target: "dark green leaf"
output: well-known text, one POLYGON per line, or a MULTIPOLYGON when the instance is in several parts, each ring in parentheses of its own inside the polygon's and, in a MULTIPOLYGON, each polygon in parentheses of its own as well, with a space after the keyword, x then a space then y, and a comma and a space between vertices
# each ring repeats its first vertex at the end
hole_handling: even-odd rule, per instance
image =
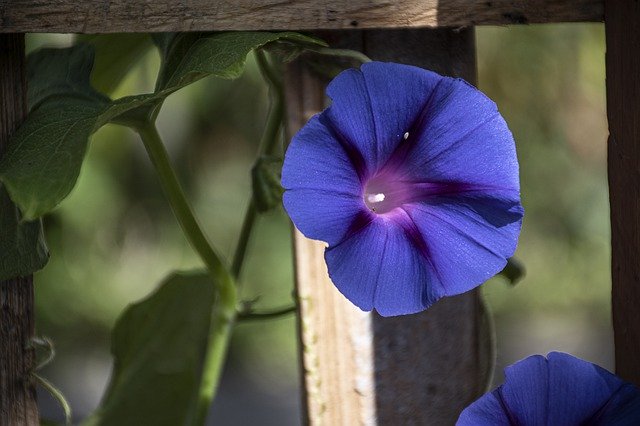
POLYGON ((82 43, 66 49, 57 49, 49 48, 39 50, 29 55, 27 61, 28 95, 28 102, 30 110, 34 110, 42 103, 48 99, 59 96, 72 97, 87 101, 108 102, 108 98, 93 89, 90 83, 90 74, 93 66, 94 56, 93 48, 86 44, 82 43))
POLYGON ((320 47, 326 47, 327 45, 324 41, 310 37, 306 37, 305 39, 299 39, 294 42, 283 40, 268 45, 266 49, 271 54, 278 58, 278 61, 282 63, 287 63, 294 60, 306 52, 311 52, 320 47))
POLYGON ((256 208, 258 212, 265 212, 274 208, 280 205, 284 191, 280 183, 282 166, 282 159, 269 156, 260 157, 252 169, 252 185, 253 193, 256 204, 256 208))
POLYGON ((54 208, 71 190, 76 182, 85 153, 89 136, 95 131, 97 118, 110 105, 76 98, 56 98, 56 101, 47 102, 32 112, 15 134, 5 155, 0 162, 0 177, 14 202, 18 204, 26 220, 32 220, 41 216, 54 208))
POLYGON ((193 34, 181 34, 173 38, 167 50, 168 55, 158 77, 156 90, 175 90, 209 75, 229 79, 237 78, 242 72, 248 53, 269 43, 280 41, 293 44, 318 45, 324 45, 324 43, 316 39, 295 33, 239 32, 227 32, 201 35, 193 34))
POLYGON ((0 254, 0 281, 11 279, 16 277, 28 275, 42 268, 48 262, 49 254, 44 239, 41 221, 25 222, 21 221, 20 213, 17 207, 13 204, 4 188, 0 186, 0 254))
POLYGON ((503 276, 508 280, 510 285, 514 286, 524 277, 526 272, 523 264, 517 259, 512 257, 513 258, 508 259, 507 263, 504 269, 499 273, 503 276))
POLYGON ((113 102, 93 90, 88 82, 92 66, 93 54, 90 46, 84 44, 67 49, 47 49, 35 53, 33 64, 39 67, 30 74, 29 86, 34 88, 30 95, 35 107, 22 125, 13 136, 6 153, 0 162, 0 178, 13 200, 20 208, 26 220, 33 220, 50 211, 69 194, 78 178, 90 136, 99 128, 122 113, 148 104, 153 94, 128 97, 113 102), (49 74, 43 71, 47 66, 51 71, 51 80, 46 79, 49 74))
POLYGON ((95 52, 95 61, 91 75, 91 83, 95 89, 103 93, 110 94, 114 91, 134 66, 138 63, 140 58, 152 47, 151 37, 147 34, 141 33, 127 33, 123 34, 78 35, 77 40, 91 45, 95 52))
POLYGON ((212 316, 216 315, 218 301, 217 284, 207 272, 174 273, 148 298, 129 307, 117 321, 112 335, 112 351, 114 358, 114 369, 105 398, 96 413, 87 421, 86 425, 104 425, 133 426, 141 425, 168 426, 188 424, 193 414, 203 361, 211 326, 212 316))
POLYGON ((13 137, 7 153, 0 163, 0 180, 6 187, 12 200, 19 206, 26 220, 32 220, 49 212, 68 195, 77 180, 90 136, 103 125, 109 122, 135 127, 140 122, 154 116, 164 99, 172 93, 197 80, 209 75, 225 78, 234 78, 240 75, 247 56, 251 50, 279 40, 295 43, 321 43, 314 39, 294 33, 237 32, 237 33, 159 35, 153 38, 166 58, 161 68, 156 93, 131 96, 112 101, 92 88, 89 82, 94 57, 91 45, 83 44, 66 49, 45 49, 30 56, 32 67, 29 83, 33 108, 31 113, 13 137))

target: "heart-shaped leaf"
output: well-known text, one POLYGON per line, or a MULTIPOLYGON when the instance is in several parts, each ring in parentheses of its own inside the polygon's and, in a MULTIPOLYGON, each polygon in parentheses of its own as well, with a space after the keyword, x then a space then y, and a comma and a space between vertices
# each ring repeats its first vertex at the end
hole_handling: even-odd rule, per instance
POLYGON ((94 101, 99 103, 108 102, 109 98, 93 89, 90 83, 90 75, 94 61, 94 51, 92 46, 81 43, 69 48, 63 49, 46 48, 36 51, 28 56, 27 63, 28 95, 28 104, 31 111, 35 110, 38 106, 49 99, 54 99, 60 96, 67 98, 76 98, 90 102, 94 101))
POLYGON ((221 281, 217 281, 206 272, 173 273, 149 298, 128 307, 117 322, 112 335, 112 351, 114 359, 114 368, 108 389, 98 410, 86 421, 85 425, 144 425, 167 426, 192 424, 197 404, 204 360, 210 336, 220 331, 221 324, 217 323, 220 311, 229 307, 222 306, 220 294, 221 281))

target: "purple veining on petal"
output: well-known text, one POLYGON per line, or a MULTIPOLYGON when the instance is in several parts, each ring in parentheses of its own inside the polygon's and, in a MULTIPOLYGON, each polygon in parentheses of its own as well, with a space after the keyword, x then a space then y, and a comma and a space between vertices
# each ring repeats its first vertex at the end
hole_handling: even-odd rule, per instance
POLYGON ((633 386, 626 383, 621 383, 618 387, 611 395, 599 408, 595 410, 593 414, 590 418, 585 421, 586 424, 597 424, 597 421, 613 406, 616 402, 616 398, 620 393, 624 392, 626 387, 633 386))
POLYGON ((628 426, 640 424, 640 389, 596 365, 564 353, 552 352, 546 356, 534 355, 505 368, 505 383, 480 398, 467 407, 460 416, 456 426, 489 426, 495 422, 506 423, 513 426, 544 425, 555 425, 628 426), (486 419, 494 419, 490 424, 486 419))
POLYGON ((501 269, 515 250, 523 213, 519 195, 518 165, 512 136, 492 101, 464 81, 441 76, 429 71, 406 65, 372 62, 340 74, 326 88, 333 105, 314 118, 294 137, 285 157, 282 177, 285 208, 296 226, 307 236, 329 242, 325 257, 331 278, 340 291, 356 305, 366 310, 374 308, 383 315, 409 314, 426 308, 442 297, 463 293, 481 284, 501 269))
POLYGON ((502 387, 499 387, 492 392, 492 393, 496 398, 500 404, 507 418, 510 425, 513 426, 522 426, 521 424, 511 411, 503 395, 502 391, 502 387))
POLYGON ((321 115, 320 118, 320 122, 326 126, 334 136, 335 139, 346 153, 354 168, 361 181, 362 182, 368 175, 369 171, 362 155, 358 150, 334 125, 327 116, 321 115))
POLYGON ((343 239, 344 240, 350 238, 358 233, 362 230, 368 225, 375 219, 375 215, 366 209, 360 209, 354 217, 350 224, 347 232, 343 239))

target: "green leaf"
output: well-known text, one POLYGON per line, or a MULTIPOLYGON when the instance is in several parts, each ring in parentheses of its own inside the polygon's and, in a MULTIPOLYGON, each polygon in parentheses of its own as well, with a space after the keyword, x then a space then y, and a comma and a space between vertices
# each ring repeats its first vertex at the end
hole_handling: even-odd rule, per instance
POLYGON ((113 101, 91 88, 90 79, 94 55, 92 46, 82 44, 66 49, 44 49, 33 54, 29 59, 31 66, 29 85, 32 111, 11 140, 7 153, 0 162, 0 180, 6 187, 12 200, 19 206, 26 220, 33 220, 49 212, 70 193, 77 180, 90 136, 108 122, 134 127, 154 117, 165 98, 181 88, 209 75, 224 78, 234 78, 240 75, 249 51, 280 40, 289 43, 322 44, 315 39, 294 33, 237 32, 208 34, 164 34, 153 37, 164 58, 155 93, 124 97, 113 101))
POLYGON ((97 118, 109 105, 76 98, 56 98, 55 101, 47 102, 31 113, 14 135, 5 155, 0 162, 0 177, 14 202, 18 204, 26 220, 33 220, 53 209, 71 191, 77 179, 85 153, 89 136, 95 131, 97 118))
MULTIPOLYGON (((167 57, 160 71, 157 82, 156 91, 163 90, 175 90, 209 75, 227 79, 237 78, 242 72, 248 53, 255 49, 277 41, 284 42, 294 45, 325 45, 322 41, 296 33, 238 32, 227 32, 201 35, 193 34, 181 34, 174 37, 165 49, 167 57)), ((167 42, 163 38, 156 43, 167 42)))
POLYGON ((30 110, 34 110, 41 104, 49 99, 59 96, 72 97, 87 101, 108 102, 108 98, 93 89, 90 83, 90 75, 94 59, 94 52, 92 46, 82 43, 66 49, 57 49, 49 48, 39 50, 29 55, 27 61, 28 95, 28 102, 30 110))
POLYGON ((48 262, 49 254, 44 239, 41 221, 25 222, 21 221, 20 213, 17 207, 13 204, 4 188, 0 186, 0 254, 0 282, 21 276, 28 275, 42 268, 48 262))
POLYGON ((103 93, 110 94, 114 91, 139 60, 152 46, 152 40, 148 34, 140 33, 126 33, 122 34, 78 35, 76 39, 93 47, 95 52, 95 61, 91 74, 91 83, 94 88, 103 93))
POLYGON ((280 205, 284 191, 280 183, 282 166, 282 159, 271 156, 261 156, 252 169, 252 188, 257 211, 262 213, 270 210, 280 205))
POLYGON ((166 33, 152 33, 151 37, 154 44, 159 51, 160 55, 162 61, 165 62, 169 54, 170 47, 173 41, 180 33, 174 33, 168 32, 166 33))
POLYGON ((211 324, 220 309, 219 284, 206 272, 173 273, 149 298, 128 307, 117 322, 112 335, 112 351, 114 358, 114 369, 107 392, 98 410, 85 424, 90 425, 144 425, 167 426, 191 424, 196 406, 201 373, 209 336, 213 328, 211 324))

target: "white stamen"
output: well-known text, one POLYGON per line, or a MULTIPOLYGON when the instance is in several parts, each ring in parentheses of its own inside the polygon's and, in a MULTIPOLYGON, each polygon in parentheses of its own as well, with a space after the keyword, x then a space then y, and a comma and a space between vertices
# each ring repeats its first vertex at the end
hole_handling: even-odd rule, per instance
POLYGON ((406 140, 407 140, 409 136, 409 132, 405 132, 403 136, 403 139, 406 140))
POLYGON ((376 203, 384 201, 385 197, 385 194, 383 193, 380 193, 376 194, 368 194, 367 197, 367 202, 370 203, 376 203))

